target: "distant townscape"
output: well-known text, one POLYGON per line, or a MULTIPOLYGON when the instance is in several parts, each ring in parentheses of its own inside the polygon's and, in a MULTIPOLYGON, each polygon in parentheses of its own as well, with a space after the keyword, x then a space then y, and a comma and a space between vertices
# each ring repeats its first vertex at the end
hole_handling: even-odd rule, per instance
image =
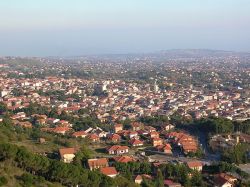
POLYGON ((91 186, 136 186, 179 187, 210 186, 223 187, 250 186, 250 53, 208 50, 170 50, 146 54, 108 55, 73 57, 50 57, 44 58, 32 57, 0 57, 0 185, 17 186, 91 186))

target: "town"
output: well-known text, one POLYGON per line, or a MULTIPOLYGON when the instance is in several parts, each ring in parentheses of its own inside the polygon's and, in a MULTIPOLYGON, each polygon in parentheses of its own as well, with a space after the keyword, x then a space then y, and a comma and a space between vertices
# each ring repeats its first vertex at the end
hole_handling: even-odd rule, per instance
POLYGON ((23 157, 13 156, 13 162, 20 159, 24 165, 17 165, 28 173, 21 176, 23 181, 27 177, 37 180, 33 175, 42 177, 48 181, 67 186, 166 186, 170 187, 189 186, 218 186, 222 187, 249 186, 250 163, 250 76, 249 55, 229 53, 213 56, 186 57, 178 58, 178 52, 167 52, 162 57, 151 55, 124 57, 81 57, 76 59, 0 57, 0 127, 1 131, 0 162, 7 160, 8 150, 12 146, 24 148, 27 153, 43 158, 54 161, 72 175, 64 175, 57 171, 48 171, 41 166, 32 165, 23 157), (85 180, 77 176, 76 171, 83 174, 86 169, 89 173, 85 180), (67 166, 80 168, 79 170, 70 168, 66 170, 67 166), (108 177, 101 181, 102 176, 108 177))

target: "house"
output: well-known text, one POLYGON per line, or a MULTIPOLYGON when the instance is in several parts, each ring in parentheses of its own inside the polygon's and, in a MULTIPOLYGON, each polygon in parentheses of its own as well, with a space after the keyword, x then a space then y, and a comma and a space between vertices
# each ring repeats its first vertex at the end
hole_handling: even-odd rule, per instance
POLYGON ((181 187, 181 184, 179 183, 174 182, 171 180, 164 180, 164 186, 169 187, 181 187))
POLYGON ((117 162, 123 163, 134 162, 135 161, 133 157, 127 156, 116 156, 118 157, 113 157, 114 161, 117 162))
POLYGON ((173 143, 181 148, 185 154, 189 153, 190 152, 196 152, 198 150, 198 146, 197 141, 194 137, 184 132, 171 132, 166 134, 166 138, 171 139, 173 143))
POLYGON ((135 147, 142 146, 143 146, 143 141, 142 141, 138 139, 131 139, 129 142, 131 146, 135 147))
POLYGON ((115 143, 120 141, 121 139, 120 135, 116 134, 110 134, 106 137, 108 137, 108 140, 115 143))
POLYGON ((113 178, 117 176, 118 174, 118 173, 115 167, 104 167, 100 169, 100 172, 105 175, 113 178))
POLYGON ((137 175, 135 178, 134 183, 135 181, 135 183, 140 185, 142 183, 143 179, 141 175, 137 175))
POLYGON ((159 133, 154 131, 152 133, 151 131, 149 135, 151 139, 155 138, 159 138, 159 133))
POLYGON ((25 128, 32 128, 32 124, 30 122, 26 121, 24 122, 20 122, 14 123, 15 125, 25 128))
POLYGON ((163 152, 167 154, 172 154, 172 148, 170 144, 166 144, 164 145, 160 145, 156 146, 157 151, 163 152))
POLYGON ((115 124, 114 127, 114 132, 116 133, 123 130, 123 125, 121 124, 115 124))
POLYGON ((194 152, 193 153, 197 151, 198 149, 197 144, 189 143, 183 143, 182 148, 184 153, 186 154, 190 152, 194 152))
POLYGON ((59 134, 64 134, 62 135, 67 134, 65 133, 69 131, 72 129, 68 127, 57 127, 53 129, 53 132, 59 134))
POLYGON ((26 118, 26 114, 23 112, 19 112, 16 114, 11 116, 10 118, 14 120, 20 119, 21 120, 25 119, 26 118))
POLYGON ((36 124, 41 125, 45 125, 46 123, 46 119, 42 118, 38 118, 37 120, 36 118, 36 124))
POLYGON ((214 183, 215 187, 234 187, 236 182, 237 182, 237 178, 234 177, 234 176, 224 173, 220 173, 219 175, 215 176, 215 178, 214 183))
POLYGON ((155 132, 156 130, 157 129, 151 126, 146 126, 145 125, 144 130, 150 133, 151 132, 155 132))
POLYGON ((100 141, 100 137, 98 135, 94 134, 91 134, 87 136, 88 139, 93 142, 99 142, 100 141))
POLYGON ((170 130, 175 128, 175 126, 171 124, 166 124, 164 127, 165 132, 166 131, 170 131, 170 130))
POLYGON ((163 152, 167 154, 172 154, 172 148, 170 144, 165 144, 163 148, 163 152))
POLYGON ((108 165, 108 161, 107 158, 97 158, 95 159, 88 159, 88 166, 90 170, 97 169, 105 167, 106 167, 110 166, 108 165))
POLYGON ((72 127, 72 123, 71 125, 69 122, 65 120, 61 120, 56 123, 58 125, 56 126, 63 127, 72 127))
POLYGON ((163 145, 163 140, 160 138, 153 138, 152 141, 152 143, 154 147, 163 145))
POLYGON ((133 122, 131 125, 133 131, 138 131, 138 130, 142 129, 143 125, 142 123, 137 122, 133 122))
POLYGON ((126 146, 114 145, 108 148, 107 149, 107 150, 110 155, 117 154, 115 155, 119 155, 123 154, 128 153, 129 148, 126 146))
POLYGON ((130 131, 128 135, 130 139, 134 138, 138 138, 138 133, 135 131, 130 131))
POLYGON ((60 119, 51 118, 47 118, 46 120, 46 124, 47 123, 52 125, 60 121, 60 119))
POLYGON ((191 169, 199 171, 202 171, 203 166, 202 162, 198 161, 188 161, 187 163, 186 161, 186 165, 191 169))
POLYGON ((84 131, 79 131, 75 132, 71 135, 76 138, 78 137, 85 138, 87 135, 88 134, 84 131))
POLYGON ((149 134, 150 133, 146 130, 140 130, 136 132, 140 135, 144 135, 145 136, 149 134))
POLYGON ((99 128, 100 129, 96 129, 94 133, 100 137, 98 138, 107 138, 105 137, 109 134, 108 133, 99 128))
POLYGON ((59 149, 59 151, 60 157, 63 162, 68 163, 72 162, 75 156, 76 150, 75 148, 63 148, 59 149))

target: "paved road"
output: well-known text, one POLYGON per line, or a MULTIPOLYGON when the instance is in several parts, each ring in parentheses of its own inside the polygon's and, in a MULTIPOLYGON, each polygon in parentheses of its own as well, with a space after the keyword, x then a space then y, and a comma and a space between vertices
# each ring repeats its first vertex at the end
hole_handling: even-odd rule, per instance
POLYGON ((209 165, 211 162, 211 160, 204 159, 190 158, 181 156, 179 157, 168 155, 167 155, 163 153, 159 154, 161 153, 154 151, 146 151, 155 154, 148 157, 149 158, 149 162, 153 162, 168 163, 184 163, 188 161, 197 160, 201 161, 204 165, 209 165))

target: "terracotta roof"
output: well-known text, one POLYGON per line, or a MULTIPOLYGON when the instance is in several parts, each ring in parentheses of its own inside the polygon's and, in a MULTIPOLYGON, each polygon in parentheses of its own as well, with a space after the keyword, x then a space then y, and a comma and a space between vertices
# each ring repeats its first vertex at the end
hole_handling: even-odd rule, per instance
POLYGON ((202 162, 198 161, 189 161, 186 163, 189 168, 200 167, 202 166, 202 162))
POLYGON ((61 157, 66 154, 75 154, 76 153, 76 149, 74 148, 62 148, 58 150, 60 151, 59 152, 61 157))
POLYGON ((220 173, 219 176, 224 178, 229 181, 230 180, 237 180, 237 178, 229 174, 225 173, 220 173))
POLYGON ((115 167, 103 167, 105 168, 101 168, 100 171, 101 173, 108 176, 112 175, 116 175, 119 173, 117 172, 115 167))
POLYGON ((141 175, 137 175, 135 179, 136 180, 142 180, 142 176, 141 175))
POLYGON ((154 178, 150 175, 146 174, 142 174, 142 178, 143 177, 147 179, 152 179, 154 178))
POLYGON ((120 150, 129 149, 129 147, 127 146, 114 145, 110 147, 106 150, 111 151, 115 151, 120 150))
POLYGON ((172 149, 172 148, 170 144, 165 144, 164 147, 164 149, 172 149))
POLYGON ((130 131, 129 134, 132 135, 136 135, 139 134, 135 131, 130 131))
POLYGON ((113 157, 113 159, 117 162, 126 163, 131 162, 135 161, 133 160, 135 159, 129 156, 120 156, 116 157, 113 157))
POLYGON ((114 127, 123 127, 123 125, 121 124, 115 124, 114 127))
POLYGON ((86 135, 88 134, 84 131, 79 131, 75 132, 71 135, 76 137, 79 136, 86 135))
POLYGON ((143 144, 144 143, 140 140, 136 139, 131 139, 129 142, 130 144, 135 145, 143 144))
POLYGON ((220 186, 223 186, 225 183, 230 182, 224 178, 220 176, 217 176, 214 181, 215 183, 216 184, 220 186))
POLYGON ((108 137, 109 139, 114 140, 120 140, 121 136, 120 138, 120 135, 116 134, 109 134, 108 137))
POLYGON ((164 185, 170 185, 174 183, 173 181, 168 179, 169 180, 164 180, 164 185))
POLYGON ((153 135, 159 135, 159 133, 155 131, 151 132, 150 133, 151 137, 153 135))
POLYGON ((99 139, 99 136, 95 134, 90 134, 88 137, 88 138, 93 140, 94 139, 99 139))
POLYGON ((117 150, 116 148, 117 152, 118 150, 122 150, 129 149, 129 147, 127 146, 119 146, 117 150))
POLYGON ((108 162, 107 158, 99 158, 97 159, 88 159, 88 163, 89 167, 93 168, 93 167, 108 166, 108 162))
POLYGON ((162 139, 160 138, 153 138, 152 141, 162 141, 162 139))
POLYGON ((71 128, 67 127, 57 127, 52 130, 55 132, 65 132, 71 130, 71 128))
POLYGON ((140 126, 144 124, 137 122, 132 122, 131 125, 133 127, 142 127, 140 126))

